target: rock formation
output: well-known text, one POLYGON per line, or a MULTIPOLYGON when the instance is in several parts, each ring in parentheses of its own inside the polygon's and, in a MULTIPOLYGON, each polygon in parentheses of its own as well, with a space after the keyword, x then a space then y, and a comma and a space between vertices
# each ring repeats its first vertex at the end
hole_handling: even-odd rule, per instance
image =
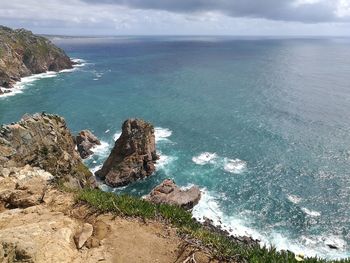
POLYGON ((184 208, 188 210, 193 208, 199 201, 201 197, 201 193, 198 187, 194 186, 188 189, 182 189, 177 186, 174 181, 170 179, 166 179, 159 185, 152 190, 150 194, 145 197, 145 199, 151 202, 158 204, 166 203, 167 204, 176 205, 184 208))
POLYGON ((76 139, 77 149, 80 154, 81 158, 85 159, 86 158, 93 154, 93 151, 91 151, 92 148, 97 145, 101 145, 101 143, 96 136, 92 134, 89 130, 82 130, 76 137, 76 139))
MULTIPOLYGON (((18 81, 23 77, 48 71, 59 71, 63 69, 67 69, 72 68, 73 64, 69 57, 64 52, 64 51, 54 45, 46 38, 32 34, 32 32, 23 29, 13 30, 6 27, 0 26, 0 87, 8 88, 12 88, 14 83, 18 81)), ((0 95, 6 91, 4 89, 0 94, 0 95)))
POLYGON ((75 149, 75 144, 72 136, 63 118, 56 115, 43 114, 26 115, 17 123, 9 124, 11 125, 1 126, 0 131, 0 167, 5 168, 21 167, 28 165, 42 169, 50 173, 56 178, 63 178, 77 186, 82 185, 86 185, 90 182, 92 175, 82 162, 78 153, 75 149))
POLYGON ((100 170, 96 172, 97 176, 105 180, 106 184, 114 187, 126 185, 138 179, 144 178, 152 174, 155 170, 155 166, 154 164, 158 157, 156 152, 154 128, 151 124, 139 119, 127 119, 122 126, 122 133, 120 137, 116 142, 112 151, 100 170))

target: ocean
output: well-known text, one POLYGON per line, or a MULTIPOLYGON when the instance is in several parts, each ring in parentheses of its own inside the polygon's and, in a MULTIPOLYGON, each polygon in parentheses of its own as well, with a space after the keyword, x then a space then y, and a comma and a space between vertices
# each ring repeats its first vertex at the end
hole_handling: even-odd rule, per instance
POLYGON ((262 245, 274 245, 278 249, 286 249, 327 258, 342 258, 350 256, 350 45, 350 38, 295 38, 171 37, 53 38, 54 43, 63 48, 70 57, 80 60, 79 67, 59 73, 47 73, 22 79, 12 96, 0 97, 0 123, 16 122, 25 113, 43 112, 56 113, 63 116, 74 134, 85 128, 93 131, 103 142, 85 163, 94 171, 103 163, 120 132, 123 121, 132 117, 142 118, 153 123, 156 128, 157 148, 161 157, 157 165, 157 171, 153 176, 123 188, 112 189, 104 186, 104 190, 143 196, 165 178, 173 178, 178 185, 185 187, 195 184, 203 190, 203 197, 192 213, 200 221, 206 216, 235 235, 248 235, 261 240, 262 245), (331 249, 328 245, 334 245, 339 249, 331 249))

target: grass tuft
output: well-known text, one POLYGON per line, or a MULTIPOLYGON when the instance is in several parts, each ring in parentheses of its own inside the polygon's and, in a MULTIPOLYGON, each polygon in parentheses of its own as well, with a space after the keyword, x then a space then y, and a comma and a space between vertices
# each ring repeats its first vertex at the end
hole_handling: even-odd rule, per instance
MULTIPOLYGON (((193 219, 191 213, 179 207, 165 204, 156 205, 139 198, 127 195, 117 195, 99 190, 95 189, 83 189, 77 193, 77 201, 83 201, 101 212, 111 212, 119 215, 133 217, 138 217, 146 219, 155 219, 160 218, 170 223, 178 229, 180 233, 188 235, 198 240, 213 251, 213 255, 222 260, 232 261, 233 259, 237 262, 263 263, 267 262, 276 263, 298 263, 293 253, 286 251, 278 251, 274 248, 261 247, 257 246, 248 246, 239 244, 225 236, 211 231, 205 228, 199 223, 193 219)), ((302 262, 311 263, 350 263, 350 259, 331 261, 315 258, 307 258, 302 262)))

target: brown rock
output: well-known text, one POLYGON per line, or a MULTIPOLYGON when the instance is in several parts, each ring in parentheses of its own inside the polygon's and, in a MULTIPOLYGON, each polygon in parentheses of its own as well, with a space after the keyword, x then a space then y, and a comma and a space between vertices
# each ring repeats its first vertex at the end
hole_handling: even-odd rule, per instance
POLYGON ((75 144, 72 136, 63 118, 53 115, 42 113, 43 114, 26 115, 17 123, 9 124, 11 125, 1 126, 0 131, 0 167, 10 168, 11 167, 21 167, 28 164, 34 167, 38 167, 50 173, 56 178, 69 177, 77 182, 77 185, 87 185, 89 180, 92 176, 91 172, 84 165, 78 153, 75 149, 75 144))
POLYGON ((65 53, 64 51, 57 47, 44 37, 35 35, 31 32, 23 29, 13 30, 6 27, 0 26, 0 87, 10 88, 13 87, 14 83, 23 77, 48 71, 59 71, 63 69, 69 69, 73 67, 72 61, 70 59, 65 53))
POLYGON ((156 152, 154 129, 151 124, 139 119, 130 119, 125 121, 122 127, 122 133, 120 137, 116 142, 112 151, 108 158, 104 163, 102 169, 96 172, 96 175, 105 180, 106 184, 114 187, 126 185, 134 181, 150 176, 155 170, 154 162, 158 159, 156 152))
POLYGON ((84 130, 80 132, 76 138, 76 142, 78 151, 80 154, 81 158, 85 159, 86 158, 93 154, 93 151, 91 151, 92 148, 97 145, 101 145, 101 143, 95 135, 93 134, 88 130, 84 130))
POLYGON ((197 186, 194 186, 188 189, 183 190, 178 187, 172 179, 166 179, 159 185, 153 189, 149 195, 147 195, 145 199, 153 203, 158 204, 164 203, 168 204, 175 205, 182 207, 188 210, 193 208, 199 201, 201 196, 201 192, 197 186))
POLYGON ((100 240, 97 238, 92 236, 86 241, 85 246, 88 248, 95 248, 100 246, 100 240))

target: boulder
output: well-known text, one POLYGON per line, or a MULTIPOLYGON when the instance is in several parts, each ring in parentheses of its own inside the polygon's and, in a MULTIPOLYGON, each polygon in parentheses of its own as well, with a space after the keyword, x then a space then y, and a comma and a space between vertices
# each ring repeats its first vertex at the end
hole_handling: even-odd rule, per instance
POLYGON ((145 200, 149 201, 156 204, 167 204, 176 205, 184 208, 188 210, 192 209, 200 201, 201 195, 200 189, 196 185, 188 189, 182 189, 176 185, 174 181, 170 179, 165 179, 161 184, 157 186, 152 190, 150 194, 145 197, 145 200))
POLYGON ((87 223, 85 223, 82 227, 81 231, 78 232, 74 237, 75 242, 78 249, 82 248, 87 240, 92 236, 93 232, 93 227, 91 224, 87 223))
POLYGON ((151 175, 155 170, 155 162, 158 158, 156 152, 154 128, 151 124, 139 119, 127 119, 122 126, 122 134, 116 142, 112 151, 100 170, 96 172, 97 176, 104 180, 107 185, 114 187, 123 186, 139 179, 141 179, 151 175))
POLYGON ((76 137, 76 139, 77 149, 82 159, 83 158, 84 159, 88 157, 93 154, 92 148, 98 145, 101 145, 101 143, 95 135, 93 134, 88 130, 82 130, 76 137))
POLYGON ((0 203, 2 203, 4 207, 9 208, 25 208, 37 205, 43 202, 44 197, 48 186, 48 182, 54 177, 51 174, 45 171, 38 168, 33 168, 28 165, 21 168, 7 168, 2 170, 6 170, 7 177, 4 177, 0 182, 0 203))
POLYGON ((82 162, 81 158, 75 148, 75 144, 72 136, 63 118, 56 115, 41 113, 42 114, 26 115, 18 122, 0 127, 0 167, 5 168, 18 167, 22 167, 28 164, 33 167, 37 167, 50 173, 56 178, 69 178, 77 181, 77 185, 83 186, 89 184, 88 182, 92 175, 82 162))

